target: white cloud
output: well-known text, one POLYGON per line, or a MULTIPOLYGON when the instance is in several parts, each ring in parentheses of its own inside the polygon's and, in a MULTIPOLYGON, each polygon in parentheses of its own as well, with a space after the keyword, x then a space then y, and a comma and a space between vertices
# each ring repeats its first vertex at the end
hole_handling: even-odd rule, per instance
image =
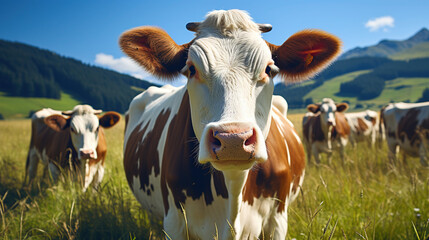
MULTIPOLYGON (((97 54, 95 59, 95 63, 99 65, 118 72, 125 74, 127 74, 139 79, 143 79, 157 84, 162 85, 166 84, 167 82, 161 81, 149 73, 145 71, 142 67, 130 58, 126 57, 115 58, 111 55, 106 54, 102 53, 97 54)), ((180 86, 186 83, 186 78, 181 77, 177 80, 173 82, 168 83, 176 86, 180 86)))
POLYGON ((377 31, 380 29, 381 29, 384 31, 388 31, 388 28, 393 28, 394 26, 394 18, 390 16, 382 16, 384 17, 380 17, 373 19, 369 20, 365 25, 366 28, 369 28, 370 32, 377 31))

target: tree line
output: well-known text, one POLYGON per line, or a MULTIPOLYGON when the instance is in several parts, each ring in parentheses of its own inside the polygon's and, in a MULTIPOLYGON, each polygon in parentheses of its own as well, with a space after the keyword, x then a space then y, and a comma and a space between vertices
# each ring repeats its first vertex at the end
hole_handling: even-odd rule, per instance
POLYGON ((75 98, 83 103, 89 104, 96 108, 100 108, 106 111, 111 110, 117 111, 122 113, 126 111, 130 102, 139 92, 130 88, 133 86, 144 89, 154 85, 148 82, 123 74, 86 64, 74 59, 61 56, 53 52, 41 49, 24 44, 0 40, 0 91, 6 92, 9 96, 33 97, 39 97, 56 99, 60 99, 61 91, 71 94, 75 98))

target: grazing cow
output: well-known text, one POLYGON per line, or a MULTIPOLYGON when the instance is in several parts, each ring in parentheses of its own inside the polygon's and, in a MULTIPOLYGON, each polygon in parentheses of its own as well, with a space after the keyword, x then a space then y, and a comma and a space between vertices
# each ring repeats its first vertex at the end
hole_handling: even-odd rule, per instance
POLYGON ((104 162, 107 148, 103 129, 98 126, 109 128, 115 125, 120 119, 120 115, 115 112, 107 112, 101 117, 96 116, 102 112, 101 110, 94 110, 90 105, 76 105, 72 111, 61 112, 47 108, 40 110, 33 114, 32 119, 32 127, 31 140, 26 165, 26 175, 24 179, 24 185, 28 174, 30 184, 36 175, 39 161, 40 159, 45 166, 45 173, 48 168, 54 182, 56 182, 62 168, 69 167, 80 170, 83 181, 83 190, 84 192, 93 181, 95 188, 100 184, 104 174, 104 162))
POLYGON ((428 166, 429 144, 429 102, 422 103, 397 103, 389 104, 382 112, 382 120, 384 124, 386 140, 389 150, 389 158, 396 161, 396 155, 399 149, 400 148, 404 153, 404 161, 405 159, 405 154, 414 157, 420 157, 420 163, 424 166, 428 166))
POLYGON ((378 113, 374 111, 370 110, 365 110, 367 111, 350 113, 345 113, 345 116, 349 124, 350 128, 350 135, 349 139, 351 144, 355 146, 357 142, 367 141, 369 147, 374 147, 378 137, 380 137, 379 132, 379 122, 378 113))
POLYGON ((320 164, 320 158, 319 154, 323 152, 328 154, 328 161, 330 164, 331 160, 333 146, 332 142, 336 143, 339 147, 339 150, 342 161, 344 161, 344 148, 347 144, 350 133, 350 127, 345 117, 343 112, 348 109, 348 103, 342 103, 336 104, 331 98, 324 98, 321 103, 315 104, 311 104, 307 106, 308 113, 303 117, 303 132, 304 144, 306 148, 308 162, 311 163, 311 156, 314 156, 316 163, 320 164))
POLYGON ((150 72, 160 77, 171 78, 181 73, 188 77, 187 85, 179 88, 166 87, 160 88, 152 87, 133 99, 130 105, 124 143, 124 167, 128 183, 134 194, 144 208, 163 219, 165 232, 174 239, 256 239, 264 232, 267 238, 284 239, 287 231, 287 209, 289 204, 297 195, 304 176, 305 156, 301 142, 290 121, 285 118, 287 108, 284 101, 272 100, 274 84, 272 78, 278 73, 292 80, 299 81, 312 76, 329 64, 339 54, 340 42, 336 37, 318 30, 302 31, 292 36, 281 46, 272 45, 261 38, 261 33, 271 30, 270 25, 259 25, 253 22, 246 12, 238 10, 210 12, 202 23, 189 23, 186 27, 197 35, 189 44, 177 45, 162 29, 151 27, 139 27, 125 32, 119 40, 123 51, 150 72))

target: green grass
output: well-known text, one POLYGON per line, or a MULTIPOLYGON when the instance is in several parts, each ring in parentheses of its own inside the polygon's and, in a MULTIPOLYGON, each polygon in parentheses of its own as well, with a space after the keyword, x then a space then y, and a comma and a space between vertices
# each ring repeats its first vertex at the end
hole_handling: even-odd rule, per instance
POLYGON ((389 57, 390 58, 396 60, 407 60, 417 58, 425 58, 429 57, 429 44, 428 42, 424 42, 415 46, 410 49, 407 49, 401 52, 395 54, 389 57))
POLYGON ((66 93, 62 92, 61 95, 61 99, 35 98, 14 97, 8 96, 3 92, 0 92, 0 112, 4 118, 9 119, 16 119, 28 117, 30 111, 36 111, 42 108, 48 107, 59 110, 71 110, 75 105, 79 104, 79 101, 75 99, 70 95, 66 93))
MULTIPOLYGON (((341 164, 338 154, 333 154, 332 165, 327 165, 324 155, 320 166, 308 165, 302 191, 289 208, 287 239, 427 239, 429 235, 429 170, 421 167, 418 159, 408 159, 407 164, 399 163, 392 165, 387 160, 387 150, 385 145, 376 149, 369 149, 363 144, 354 149, 348 146, 345 165, 341 164)), ((113 128, 106 131, 108 149, 105 177, 99 190, 82 193, 78 185, 66 177, 53 187, 48 181, 44 181, 30 192, 24 191, 21 187, 29 142, 30 120, 12 120, 0 122, 0 189, 0 239, 161 239, 162 233, 160 221, 151 218, 140 206, 129 189, 124 173, 122 161, 122 152, 124 120, 113 128)), ((290 114, 289 117, 300 133, 302 114, 290 114)))

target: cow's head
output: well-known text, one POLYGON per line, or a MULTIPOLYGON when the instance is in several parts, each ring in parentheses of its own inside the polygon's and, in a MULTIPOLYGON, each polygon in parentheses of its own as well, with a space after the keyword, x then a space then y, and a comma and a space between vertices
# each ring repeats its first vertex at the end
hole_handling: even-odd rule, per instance
POLYGON ((234 10, 227 11, 214 11, 209 13, 202 23, 191 23, 187 25, 188 30, 196 32, 196 36, 189 44, 177 45, 165 31, 154 27, 138 27, 125 32, 120 39, 120 46, 125 53, 153 74, 162 78, 172 78, 182 73, 188 78, 187 87, 190 99, 191 115, 194 131, 200 143, 198 160, 202 163, 210 162, 218 170, 235 169, 248 169, 256 162, 264 162, 267 158, 265 140, 268 134, 271 118, 270 114, 273 89, 273 77, 279 74, 287 81, 301 81, 310 77, 323 69, 340 53, 340 42, 336 37, 318 30, 307 30, 296 33, 280 46, 262 40, 261 33, 271 30, 271 26, 254 23, 245 11, 234 10))
POLYGON ((307 106, 307 110, 315 114, 320 113, 322 126, 328 126, 335 127, 336 124, 335 115, 338 112, 343 112, 347 110, 348 108, 348 104, 346 103, 342 103, 336 104, 332 99, 328 98, 324 98, 321 103, 315 104, 310 104, 307 106))
POLYGON ((103 111, 99 110, 94 110, 90 105, 76 105, 72 111, 66 111, 61 115, 57 114, 49 116, 44 119, 45 124, 56 131, 70 131, 71 140, 76 151, 79 159, 97 159, 97 153, 96 149, 98 144, 99 134, 99 127, 109 128, 115 125, 120 120, 120 115, 115 112, 106 112, 102 117, 97 116, 103 111))

